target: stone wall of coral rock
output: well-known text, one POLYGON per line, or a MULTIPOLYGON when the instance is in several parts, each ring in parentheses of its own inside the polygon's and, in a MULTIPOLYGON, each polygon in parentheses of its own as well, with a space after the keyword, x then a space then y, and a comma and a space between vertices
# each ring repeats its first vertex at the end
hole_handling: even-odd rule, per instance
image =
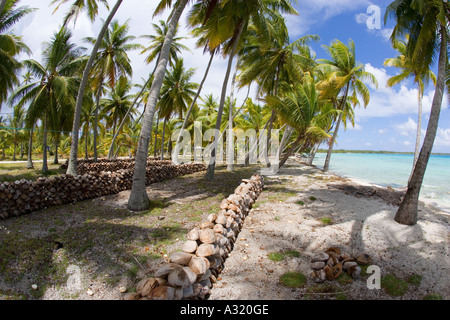
POLYGON ((232 195, 222 201, 219 212, 208 216, 207 220, 197 227, 189 231, 181 250, 170 255, 169 262, 155 272, 154 277, 142 279, 137 285, 136 292, 126 294, 123 298, 127 300, 170 300, 205 299, 223 268, 225 260, 232 249, 246 217, 263 189, 264 183, 262 176, 254 175, 249 179, 243 180, 232 195))
MULTIPOLYGON (((131 189, 134 169, 120 169, 116 171, 94 171, 77 176, 67 175, 60 175, 47 178, 39 178, 35 181, 31 181, 23 179, 13 182, 0 183, 0 219, 5 219, 11 217, 18 216, 54 206, 66 204, 112 194, 131 189)), ((149 161, 147 165, 146 174, 146 183, 149 184, 205 170, 205 165, 196 163, 179 165, 175 165, 165 162, 153 161, 149 161)))

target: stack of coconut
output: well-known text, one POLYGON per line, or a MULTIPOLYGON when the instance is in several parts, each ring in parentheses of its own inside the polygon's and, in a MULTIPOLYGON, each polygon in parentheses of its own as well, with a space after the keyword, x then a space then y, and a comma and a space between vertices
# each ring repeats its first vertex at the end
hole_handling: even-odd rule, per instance
POLYGON ((339 277, 343 272, 347 272, 353 279, 358 279, 361 274, 361 269, 360 265, 367 265, 371 263, 371 259, 369 255, 365 254, 360 254, 353 257, 340 249, 335 247, 332 247, 327 250, 314 256, 311 260, 311 267, 313 270, 311 274, 312 278, 317 282, 323 282, 326 280, 333 280, 339 277))
MULTIPOLYGON (((13 216, 17 216, 54 206, 66 204, 102 196, 118 193, 122 191, 131 189, 133 180, 133 169, 124 169, 113 172, 95 172, 87 174, 75 176, 69 175, 61 175, 50 177, 40 177, 35 181, 31 181, 23 179, 12 182, 8 182, 0 183, 0 219, 5 219, 13 216)), ((146 169, 146 185, 205 170, 206 165, 193 163, 180 165, 164 164, 149 165, 146 169)))
POLYGON ((262 191, 263 187, 263 180, 261 176, 255 175, 250 179, 246 179, 236 188, 235 193, 222 201, 219 213, 209 215, 205 222, 189 231, 180 252, 173 253, 169 259, 169 264, 162 267, 155 273, 154 277, 141 280, 137 285, 136 292, 125 295, 123 299, 130 300, 144 299, 158 300, 203 299, 208 295, 219 274, 223 269, 225 260, 232 250, 237 237, 252 206, 262 191))

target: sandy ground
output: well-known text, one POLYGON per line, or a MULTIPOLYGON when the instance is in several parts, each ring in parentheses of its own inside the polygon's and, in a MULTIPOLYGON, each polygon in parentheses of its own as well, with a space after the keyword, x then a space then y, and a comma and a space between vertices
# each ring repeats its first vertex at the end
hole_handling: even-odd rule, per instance
POLYGON ((326 174, 314 167, 307 166, 290 159, 289 166, 282 168, 276 176, 266 176, 266 189, 256 203, 256 208, 252 209, 237 240, 233 251, 225 263, 225 268, 211 292, 209 300, 261 300, 334 299, 339 296, 349 299, 422 299, 429 294, 438 294, 445 299, 450 299, 449 216, 421 202, 418 223, 414 226, 400 225, 393 220, 397 209, 394 205, 399 199, 392 190, 373 188, 379 192, 367 191, 370 187, 351 180, 338 177, 330 173, 326 174), (311 271, 310 263, 311 257, 331 247, 337 247, 354 256, 364 253, 372 257, 372 265, 380 267, 381 277, 392 275, 407 281, 413 274, 421 277, 420 284, 407 284, 407 291, 404 295, 393 297, 383 289, 368 289, 369 274, 363 275, 360 279, 346 282, 328 281, 318 285, 310 275, 311 271), (281 275, 290 271, 302 272, 307 278, 307 286, 293 289, 283 287, 279 280, 281 275), (268 253, 298 251, 298 257, 286 257, 281 261, 268 260, 268 253), (325 217, 331 219, 334 223, 326 225, 320 220, 325 217), (275 200, 273 196, 282 196, 283 192, 288 195, 287 199, 275 200))

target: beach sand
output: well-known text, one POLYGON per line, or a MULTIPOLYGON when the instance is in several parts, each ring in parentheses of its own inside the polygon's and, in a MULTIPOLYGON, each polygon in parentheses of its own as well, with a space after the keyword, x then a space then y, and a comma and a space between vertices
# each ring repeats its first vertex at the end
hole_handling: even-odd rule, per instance
POLYGON ((373 186, 337 176, 331 173, 325 174, 314 166, 309 166, 291 158, 277 175, 265 177, 266 187, 245 221, 243 228, 217 282, 211 291, 210 300, 272 300, 335 299, 339 297, 349 299, 421 299, 430 294, 438 294, 445 299, 450 299, 449 215, 427 204, 420 203, 418 222, 415 226, 400 225, 393 220, 402 195, 401 191, 373 186), (368 254, 372 260, 371 264, 380 268, 382 280, 387 275, 393 275, 397 278, 411 283, 405 283, 406 292, 398 296, 388 292, 384 286, 380 289, 369 289, 367 285, 370 275, 362 273, 360 279, 354 280, 349 279, 328 281, 317 284, 311 276, 311 258, 331 247, 337 247, 351 255, 368 254), (307 284, 298 288, 286 288, 280 284, 280 276, 287 272, 300 272, 306 276, 307 284), (271 261, 267 256, 274 252, 284 253, 297 252, 293 255, 285 255, 283 261, 271 261), (417 282, 411 281, 411 276, 421 280, 417 282))

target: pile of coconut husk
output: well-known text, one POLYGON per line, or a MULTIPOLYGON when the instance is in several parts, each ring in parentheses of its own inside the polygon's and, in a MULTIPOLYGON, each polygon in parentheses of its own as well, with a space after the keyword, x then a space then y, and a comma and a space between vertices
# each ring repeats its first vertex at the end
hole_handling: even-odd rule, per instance
POLYGON ((311 276, 315 281, 319 283, 327 280, 331 281, 338 278, 343 272, 347 272, 353 279, 359 279, 361 273, 361 269, 360 265, 369 265, 371 262, 371 258, 366 254, 360 254, 355 257, 353 257, 340 249, 335 247, 332 247, 327 250, 314 256, 311 260, 311 268, 313 269, 311 276))
MULTIPOLYGON (((51 207, 118 193, 122 191, 131 189, 133 180, 134 169, 123 169, 113 172, 108 171, 96 172, 76 176, 68 175, 61 175, 50 177, 40 177, 35 181, 31 181, 23 179, 13 182, 8 182, 0 183, 0 219, 4 219, 12 216, 18 216, 51 207)), ((146 167, 146 185, 205 170, 205 165, 196 163, 179 165, 161 163, 157 163, 146 167)))
POLYGON ((136 293, 126 294, 123 298, 127 300, 169 300, 192 299, 205 299, 209 293, 218 276, 223 269, 225 260, 233 249, 234 244, 243 226, 245 219, 254 203, 262 191, 264 183, 262 176, 255 175, 250 179, 246 179, 236 188, 235 193, 223 200, 218 213, 209 215, 206 221, 189 231, 180 252, 176 252, 171 255, 167 264, 157 270, 153 277, 144 279, 137 284, 136 293))

